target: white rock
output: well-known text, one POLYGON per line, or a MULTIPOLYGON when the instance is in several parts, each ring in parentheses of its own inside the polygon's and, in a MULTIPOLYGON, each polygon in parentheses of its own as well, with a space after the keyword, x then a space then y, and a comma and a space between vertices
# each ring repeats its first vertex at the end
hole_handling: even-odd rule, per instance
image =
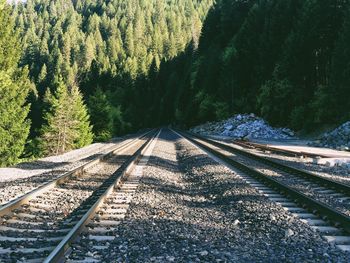
POLYGON ((285 238, 289 238, 290 236, 294 235, 294 233, 291 229, 287 229, 285 232, 285 238))
POLYGON ((171 256, 167 256, 166 259, 171 262, 174 262, 175 261, 175 257, 171 256))
POLYGON ((240 222, 237 218, 233 223, 234 226, 237 226, 240 222))

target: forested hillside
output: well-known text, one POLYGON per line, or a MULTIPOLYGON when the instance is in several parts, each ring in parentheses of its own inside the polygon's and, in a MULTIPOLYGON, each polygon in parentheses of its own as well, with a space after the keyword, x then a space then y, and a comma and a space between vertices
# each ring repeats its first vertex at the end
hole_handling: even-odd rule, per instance
MULTIPOLYGON (((94 130, 98 137, 120 131, 135 124, 129 117, 128 111, 135 112, 129 100, 136 96, 138 91, 133 90, 132 85, 136 78, 147 75, 151 65, 157 70, 162 59, 169 60, 185 49, 188 42, 192 40, 198 44, 202 22, 213 0, 198 1, 186 0, 171 1, 155 0, 134 0, 130 1, 114 0, 85 1, 77 0, 72 1, 46 0, 28 0, 25 4, 15 7, 16 24, 24 43, 24 53, 21 64, 29 66, 31 76, 36 84, 38 92, 38 97, 34 99, 32 112, 33 122, 32 130, 35 135, 42 124, 42 120, 37 118, 45 107, 41 102, 46 90, 58 76, 62 77, 66 85, 70 86, 79 85, 86 98, 92 95, 92 101, 99 96, 103 98, 101 91, 106 92, 111 104, 110 122, 114 122, 114 130, 94 130)), ((98 114, 92 109, 92 120, 99 119, 93 115, 98 114)))
POLYGON ((0 93, 15 105, 8 108, 1 106, 1 127, 10 127, 2 130, 0 152, 2 164, 14 163, 22 153, 26 142, 24 157, 57 154, 86 145, 94 141, 105 141, 113 136, 142 128, 174 123, 186 127, 210 120, 222 119, 238 112, 253 112, 265 118, 273 124, 287 126, 298 130, 302 129, 311 130, 327 124, 333 125, 350 118, 350 17, 349 0, 178 0, 174 1, 156 0, 86 0, 29 0, 8 6, 1 0, 0 54, 0 93), (19 139, 11 144, 15 135, 20 133, 19 139))
POLYGON ((277 0, 243 1, 219 0, 209 13, 205 21, 198 50, 194 52, 190 49, 176 59, 161 66, 160 72, 150 85, 155 85, 158 94, 162 91, 161 97, 169 99, 164 106, 169 108, 163 114, 163 121, 171 119, 189 126, 204 121, 224 118, 236 112, 253 112, 264 117, 273 124, 288 126, 295 129, 316 129, 325 124, 335 124, 350 119, 350 55, 349 51, 350 45, 350 18, 349 1, 337 0, 277 0))
POLYGON ((167 1, 159 0, 134 0, 130 1, 114 0, 85 1, 77 0, 68 1, 62 0, 29 0, 14 6, 13 12, 16 28, 22 44, 22 55, 19 66, 28 66, 30 78, 37 88, 31 92, 28 101, 31 106, 29 117, 31 124, 30 141, 27 146, 27 155, 57 154, 89 144, 93 140, 106 140, 115 135, 145 127, 154 125, 153 116, 144 114, 153 102, 154 94, 136 84, 148 78, 149 72, 158 72, 161 61, 169 61, 185 50, 191 40, 197 47, 198 45, 202 24, 213 1, 209 0, 194 1, 190 0, 167 1))

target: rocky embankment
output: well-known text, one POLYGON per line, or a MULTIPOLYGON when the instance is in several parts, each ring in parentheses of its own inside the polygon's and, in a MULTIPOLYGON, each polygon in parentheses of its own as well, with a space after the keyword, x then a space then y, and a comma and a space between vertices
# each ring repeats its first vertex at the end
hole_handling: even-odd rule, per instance
POLYGON ((344 150, 349 151, 350 149, 350 121, 348 121, 335 129, 329 132, 324 133, 320 138, 320 139, 313 142, 308 145, 312 146, 316 146, 321 147, 332 148, 340 150, 344 150))
POLYGON ((217 122, 208 122, 204 124, 194 127, 189 131, 203 135, 225 136, 240 139, 252 139, 256 138, 265 139, 290 139, 294 138, 295 134, 293 131, 287 128, 274 128, 269 125, 266 121, 258 117, 253 114, 238 114, 228 119, 217 122))

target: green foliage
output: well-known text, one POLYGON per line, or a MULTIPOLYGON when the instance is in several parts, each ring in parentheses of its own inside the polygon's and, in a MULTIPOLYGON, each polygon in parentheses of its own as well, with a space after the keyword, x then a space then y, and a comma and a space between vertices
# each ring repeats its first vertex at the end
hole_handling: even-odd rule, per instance
POLYGON ((199 107, 198 117, 199 117, 201 121, 204 121, 205 119, 214 120, 215 118, 215 107, 214 109, 215 102, 213 98, 209 95, 202 92, 201 92, 196 95, 196 102, 198 103, 199 107))
POLYGON ((78 87, 74 85, 70 90, 70 102, 72 106, 73 118, 77 123, 76 127, 73 126, 76 132, 77 136, 74 141, 74 148, 79 148, 83 147, 92 143, 93 137, 92 128, 90 124, 90 116, 88 115, 88 111, 87 107, 84 103, 82 95, 78 87))
POLYGON ((229 117, 229 107, 227 103, 223 102, 217 102, 214 104, 216 119, 220 120, 225 119, 229 117))
MULTIPOLYGON (((53 84, 58 75, 63 77, 63 83, 69 87, 78 85, 82 91, 85 97, 95 101, 97 107, 90 105, 90 114, 95 115, 91 119, 95 134, 95 140, 104 140, 120 133, 148 126, 154 126, 164 120, 166 116, 160 116, 156 118, 141 116, 148 109, 155 112, 161 101, 156 101, 150 93, 156 90, 148 82, 148 75, 155 67, 158 72, 161 63, 171 60, 184 51, 189 42, 193 41, 195 50, 199 43, 201 28, 207 13, 214 1, 210 0, 195 1, 191 0, 166 1, 162 0, 138 0, 84 1, 28 0, 16 5, 13 12, 24 46, 24 53, 21 60, 24 65, 28 65, 30 73, 38 88, 38 97, 31 99, 32 105, 30 116, 33 122, 31 133, 32 137, 36 136, 37 132, 46 121, 43 116, 47 106, 44 101, 44 95, 47 89, 56 90, 53 84), (97 87, 102 87, 110 102, 106 107, 96 102, 96 95, 103 101, 106 100, 96 92, 97 87), (106 113, 107 127, 100 124, 98 109, 106 113)), ((158 107, 170 107, 172 103, 158 107)), ((171 98, 163 99, 168 103, 171 98)))
POLYGON ((91 122, 94 123, 93 130, 95 137, 94 136, 95 141, 106 141, 112 138, 114 131, 114 124, 113 122, 114 118, 114 114, 112 110, 113 107, 108 99, 106 94, 99 88, 94 92, 94 94, 89 97, 88 104, 89 113, 90 113, 91 122))
POLYGON ((79 148, 91 143, 93 135, 92 133, 86 106, 83 103, 82 97, 77 87, 73 86, 69 90, 61 78, 56 81, 54 94, 51 94, 50 90, 47 90, 45 97, 45 101, 49 106, 49 107, 45 114, 45 119, 46 123, 41 130, 41 144, 42 152, 46 155, 57 155, 74 149, 79 148))
POLYGON ((25 143, 29 133, 30 122, 27 118, 29 110, 29 105, 25 102, 32 86, 27 77, 28 73, 28 69, 22 69, 18 67, 20 52, 21 48, 19 44, 19 40, 17 34, 14 29, 14 24, 10 14, 10 8, 5 2, 5 0, 0 0, 0 166, 9 165, 16 163, 23 152, 25 143))
POLYGON ((293 89, 290 82, 285 79, 283 80, 273 80, 269 81, 261 87, 261 90, 258 99, 258 104, 261 110, 261 113, 263 117, 270 120, 274 120, 273 124, 277 124, 288 125, 290 121, 288 117, 292 108, 291 106, 293 98, 293 89))
MULTIPOLYGON (((337 116, 337 111, 335 107, 333 106, 335 105, 337 101, 339 101, 337 97, 330 93, 329 88, 323 85, 320 85, 316 90, 314 94, 313 98, 310 103, 310 108, 313 113, 313 117, 312 122, 318 125, 322 125, 324 123, 334 123, 334 117, 337 116)), ((344 109, 344 113, 346 113, 346 109, 344 109)))

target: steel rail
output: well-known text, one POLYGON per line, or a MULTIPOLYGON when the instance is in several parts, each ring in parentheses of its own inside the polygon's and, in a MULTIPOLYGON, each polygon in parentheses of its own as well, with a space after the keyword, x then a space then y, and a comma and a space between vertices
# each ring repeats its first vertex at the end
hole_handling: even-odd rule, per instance
POLYGON ((135 165, 137 163, 144 153, 144 152, 156 136, 154 135, 145 141, 138 150, 113 174, 113 181, 108 187, 100 196, 98 199, 91 207, 82 217, 79 221, 72 229, 63 239, 50 254, 45 260, 44 263, 64 262, 65 253, 69 251, 71 243, 73 242, 84 229, 85 225, 89 223, 90 219, 94 216, 99 207, 103 204, 105 199, 117 188, 128 175, 135 165))
POLYGON ((303 178, 310 181, 310 180, 327 187, 350 196, 350 185, 345 184, 340 182, 329 179, 307 171, 289 166, 255 154, 237 148, 226 144, 191 133, 185 133, 194 137, 223 149, 232 153, 241 155, 255 160, 280 170, 303 178))
POLYGON ((259 143, 249 142, 241 140, 233 140, 232 143, 246 148, 257 149, 265 151, 268 151, 276 153, 286 155, 284 156, 297 157, 302 157, 319 158, 317 157, 325 158, 329 158, 329 156, 321 154, 307 153, 308 152, 299 151, 301 152, 284 149, 281 149, 263 144, 259 143))
POLYGON ((116 154, 117 152, 127 148, 135 142, 141 138, 143 138, 155 130, 151 130, 130 141, 125 142, 117 146, 113 149, 107 153, 92 160, 72 170, 65 173, 57 178, 52 180, 29 192, 19 197, 12 201, 11 201, 0 207, 0 217, 5 215, 11 212, 12 210, 17 208, 24 204, 28 203, 30 200, 47 191, 68 180, 73 176, 81 174, 90 167, 110 158, 111 156, 116 154))
MULTIPOLYGON (((220 152, 199 141, 201 140, 200 138, 194 139, 187 133, 177 131, 184 137, 190 141, 194 144, 204 149, 225 162, 246 174, 251 176, 269 186, 287 197, 293 199, 297 203, 303 207, 307 209, 313 213, 318 213, 322 218, 331 222, 338 227, 340 226, 342 229, 348 233, 350 233, 350 217, 340 212, 325 204, 313 199, 281 182, 267 175, 236 161, 220 152)), ((216 147, 221 148, 221 144, 218 145, 210 144, 216 147)), ((193 136, 195 138, 197 137, 193 136)))

